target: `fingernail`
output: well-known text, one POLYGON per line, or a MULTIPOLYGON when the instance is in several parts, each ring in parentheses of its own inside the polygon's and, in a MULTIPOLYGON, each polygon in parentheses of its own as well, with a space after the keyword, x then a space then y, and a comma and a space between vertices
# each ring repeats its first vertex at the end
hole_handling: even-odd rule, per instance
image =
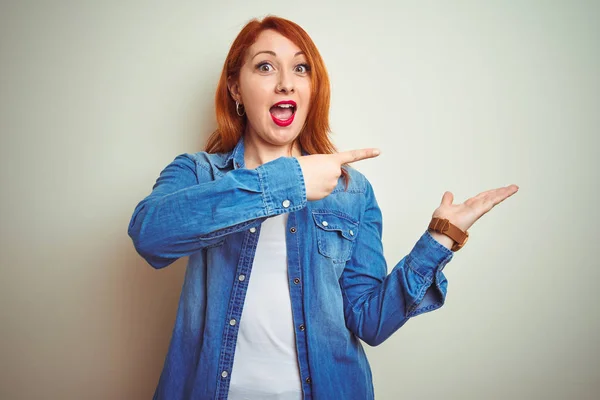
POLYGON ((380 150, 376 149, 374 149, 373 152, 374 155, 377 156, 380 154, 380 150))

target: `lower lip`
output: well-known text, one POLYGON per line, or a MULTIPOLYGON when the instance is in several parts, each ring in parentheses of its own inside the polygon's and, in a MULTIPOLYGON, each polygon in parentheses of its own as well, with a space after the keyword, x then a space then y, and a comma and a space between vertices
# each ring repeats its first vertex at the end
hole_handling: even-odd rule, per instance
POLYGON ((277 126, 285 127, 290 125, 293 121, 295 116, 295 111, 290 118, 286 120, 282 120, 278 119, 271 114, 271 116, 275 124, 279 125, 277 126))

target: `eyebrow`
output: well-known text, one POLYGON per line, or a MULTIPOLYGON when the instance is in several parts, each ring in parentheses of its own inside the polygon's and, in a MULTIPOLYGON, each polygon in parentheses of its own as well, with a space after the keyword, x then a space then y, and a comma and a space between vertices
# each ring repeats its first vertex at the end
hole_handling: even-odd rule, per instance
MULTIPOLYGON (((276 57, 277 56, 275 52, 267 50, 263 50, 256 53, 252 58, 253 59, 258 55, 264 53, 269 54, 276 57)), ((303 55, 304 53, 303 51, 299 51, 293 56, 296 57, 300 55, 303 55)))

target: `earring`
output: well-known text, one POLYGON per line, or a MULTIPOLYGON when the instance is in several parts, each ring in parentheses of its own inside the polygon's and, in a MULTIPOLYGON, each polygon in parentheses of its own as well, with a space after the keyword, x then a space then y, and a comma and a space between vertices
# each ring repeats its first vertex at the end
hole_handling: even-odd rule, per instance
POLYGON ((237 115, 241 117, 245 115, 245 110, 242 104, 240 104, 236 99, 236 111, 237 115), (240 113, 240 106, 242 110, 240 113))

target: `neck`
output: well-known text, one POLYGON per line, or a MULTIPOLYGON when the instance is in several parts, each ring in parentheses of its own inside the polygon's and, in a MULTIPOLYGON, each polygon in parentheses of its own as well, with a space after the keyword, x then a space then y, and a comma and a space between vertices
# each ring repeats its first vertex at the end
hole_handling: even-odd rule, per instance
POLYGON ((299 143, 297 140, 287 144, 281 145, 272 144, 265 141, 256 135, 250 135, 246 134, 244 138, 244 157, 246 168, 253 169, 263 164, 281 157, 298 157, 302 155, 299 143))

